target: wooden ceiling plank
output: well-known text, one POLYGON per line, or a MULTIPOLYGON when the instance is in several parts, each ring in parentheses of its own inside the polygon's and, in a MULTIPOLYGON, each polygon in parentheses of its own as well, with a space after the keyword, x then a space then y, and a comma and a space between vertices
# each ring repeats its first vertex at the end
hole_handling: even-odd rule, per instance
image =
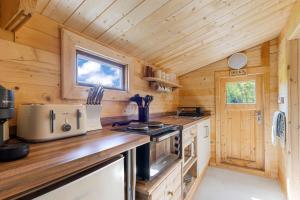
POLYGON ((71 28, 80 32, 83 31, 86 26, 104 12, 112 6, 116 1, 117 0, 100 0, 102 1, 96 0, 90 0, 83 2, 78 8, 64 23, 67 26, 71 28))
POLYGON ((200 12, 200 15, 196 16, 192 16, 195 20, 186 20, 190 22, 189 24, 181 23, 182 24, 169 25, 168 32, 162 31, 158 35, 158 33, 150 39, 148 39, 149 43, 143 43, 145 44, 133 52, 132 51, 133 55, 143 58, 146 58, 150 60, 149 56, 154 53, 159 51, 166 46, 174 43, 188 36, 193 33, 198 31, 202 32, 201 35, 204 34, 203 29, 212 29, 216 28, 215 24, 217 19, 223 18, 234 10, 250 2, 248 1, 241 1, 237 0, 236 3, 232 2, 222 8, 218 9, 218 12, 214 12, 213 10, 208 9, 204 9, 204 11, 200 12), (157 42, 157 45, 152 45, 157 42))
MULTIPOLYGON (((205 43, 205 37, 220 37, 220 33, 224 33, 230 31, 231 27, 235 26, 240 23, 245 22, 254 18, 258 18, 263 15, 266 16, 265 12, 272 14, 276 10, 278 10, 291 4, 289 3, 283 2, 279 4, 280 6, 271 7, 269 6, 274 5, 275 1, 267 1, 257 9, 255 9, 255 5, 249 6, 252 10, 247 10, 240 16, 227 15, 220 19, 226 24, 219 24, 217 20, 215 26, 211 26, 207 29, 211 29, 204 34, 200 28, 199 33, 195 32, 184 38, 173 43, 169 44, 169 48, 165 47, 165 49, 157 49, 156 58, 148 54, 139 56, 142 58, 146 57, 150 61, 155 63, 159 61, 163 62, 168 59, 172 59, 172 57, 175 57, 182 53, 202 45, 205 43), (223 20, 228 19, 225 21, 223 20)), ((237 9, 240 10, 246 10, 244 9, 237 9)))
POLYGON ((117 47, 123 47, 121 48, 127 47, 123 50, 131 52, 131 50, 139 47, 138 45, 145 42, 147 38, 154 36, 154 33, 160 33, 161 29, 169 28, 169 24, 175 22, 179 24, 181 22, 178 20, 188 20, 188 18, 194 16, 195 12, 199 13, 199 11, 206 6, 211 4, 215 0, 200 1, 198 0, 186 1, 174 0, 176 1, 171 1, 167 3, 158 10, 152 15, 143 20, 142 22, 125 33, 119 38, 112 43, 113 46, 117 47))
POLYGON ((195 30, 200 29, 206 25, 212 23, 214 19, 223 16, 228 12, 236 7, 238 7, 248 1, 233 0, 231 3, 226 3, 218 1, 216 3, 215 1, 199 10, 199 11, 193 14, 188 14, 182 18, 175 18, 174 21, 167 24, 160 29, 157 33, 153 33, 152 37, 146 38, 142 40, 146 41, 139 45, 137 44, 138 47, 131 49, 130 53, 136 56, 140 56, 144 58, 148 55, 167 45, 172 43, 185 37, 192 32, 197 31, 195 30))
POLYGON ((40 13, 45 9, 48 4, 49 4, 50 0, 39 0, 37 1, 36 12, 40 13))
MULTIPOLYGON (((277 37, 279 32, 280 32, 280 28, 274 26, 269 29, 274 31, 270 35, 269 32, 263 31, 260 29, 257 30, 257 37, 255 37, 251 34, 244 34, 240 37, 236 37, 236 39, 230 39, 226 42, 222 43, 217 43, 214 45, 209 46, 205 49, 198 52, 198 55, 202 56, 192 55, 186 56, 186 60, 179 60, 179 61, 164 65, 164 69, 169 69, 176 70, 189 71, 194 68, 198 68, 205 65, 210 64, 202 61, 207 61, 209 62, 213 60, 213 62, 218 61, 213 59, 219 59, 218 55, 224 58, 225 58, 235 52, 239 52, 245 50, 244 43, 251 45, 257 44, 260 42, 264 42, 273 38, 277 37), (267 34, 271 38, 261 38, 267 34)), ((284 24, 284 22, 281 23, 284 24)))
MULTIPOLYGON (((259 32, 260 30, 257 31, 259 37, 249 40, 244 41, 244 38, 240 38, 235 42, 239 42, 239 46, 233 47, 227 44, 220 44, 217 46, 211 47, 209 48, 205 51, 203 51, 202 55, 204 55, 200 61, 200 59, 196 61, 193 63, 186 63, 182 64, 182 63, 175 64, 168 68, 163 69, 170 70, 173 72, 176 72, 179 76, 188 73, 197 69, 208 65, 212 63, 216 62, 229 56, 236 52, 239 52, 257 45, 274 38, 278 37, 278 32, 280 32, 279 28, 274 26, 269 29, 275 31, 272 33, 263 31, 259 32), (216 54, 215 53, 216 51, 220 53, 216 54), (224 49, 225 50, 220 50, 220 49, 224 49)), ((282 22, 283 25, 286 22, 282 22)))
MULTIPOLYGON (((210 56, 212 57, 206 56, 208 57, 204 60, 197 62, 200 64, 198 65, 193 64, 188 66, 186 66, 185 68, 175 67, 177 68, 172 68, 172 72, 177 73, 179 77, 180 76, 181 76, 188 73, 210 64, 226 58, 236 52, 238 51, 235 49, 230 49, 230 51, 223 52, 222 54, 215 56, 210 56)), ((256 42, 251 41, 247 41, 247 44, 245 44, 241 43, 242 48, 243 50, 246 49, 253 47, 253 45, 257 45, 263 43, 261 42, 267 41, 271 39, 275 39, 278 35, 279 34, 269 33, 270 32, 267 33, 265 32, 260 35, 261 39, 256 42)), ((276 31, 279 32, 279 30, 276 31)))
MULTIPOLYGON (((177 60, 173 60, 168 63, 165 63, 163 68, 166 69, 178 70, 175 68, 183 68, 183 70, 189 71, 193 66, 197 66, 197 67, 201 66, 201 60, 202 60, 209 56, 216 57, 219 55, 226 54, 228 50, 234 47, 235 52, 243 50, 238 47, 244 42, 250 43, 254 43, 255 41, 260 39, 259 33, 271 33, 265 30, 272 30, 271 34, 275 35, 280 33, 281 28, 280 26, 276 26, 277 24, 283 26, 286 21, 288 15, 286 12, 282 12, 286 15, 284 16, 280 12, 276 15, 272 15, 272 17, 276 17, 280 19, 275 22, 261 23, 255 28, 251 27, 241 31, 243 32, 238 32, 233 35, 228 35, 227 37, 223 38, 219 41, 215 41, 208 46, 191 54, 183 56, 177 60), (249 32, 249 30, 253 30, 255 34, 253 32, 249 32), (277 17, 280 16, 280 18, 277 17)), ((204 64, 207 65, 207 63, 204 64)), ((271 39, 273 38, 268 38, 271 39)), ((262 42, 264 41, 259 41, 262 42)))
MULTIPOLYGON (((255 0, 257 1, 252 1, 248 4, 242 6, 228 13, 228 14, 218 18, 203 27, 198 29, 193 29, 197 31, 192 32, 181 39, 176 40, 178 41, 173 41, 167 45, 159 49, 156 49, 156 51, 142 54, 141 57, 147 57, 147 60, 150 60, 155 63, 159 61, 163 61, 163 59, 166 59, 171 56, 180 51, 186 51, 188 47, 201 43, 205 35, 209 35, 213 34, 215 30, 221 31, 221 29, 227 29, 228 27, 232 27, 232 25, 250 17, 257 15, 257 12, 252 11, 258 6, 259 8, 266 7, 264 5, 271 5, 275 1, 270 0, 263 2, 260 0, 255 0), (264 4, 256 4, 260 2, 264 4), (222 23, 219 22, 222 21, 222 23)), ((262 11, 265 9, 255 9, 262 11)))
POLYGON ((132 11, 143 2, 146 0, 125 0, 127 1, 121 0, 119 0, 116 2, 104 12, 100 15, 98 17, 82 30, 83 33, 88 35, 94 38, 97 38, 102 34, 109 29, 132 11))
MULTIPOLYGON (((191 52, 196 49, 201 48, 205 48, 205 44, 209 44, 210 42, 221 38, 227 35, 247 27, 247 26, 251 26, 253 27, 257 26, 257 22, 260 21, 265 20, 266 18, 270 20, 271 21, 275 21, 276 23, 276 18, 272 18, 268 17, 273 14, 272 13, 276 12, 281 12, 282 7, 278 8, 273 7, 275 8, 272 10, 265 10, 264 12, 260 12, 260 14, 254 13, 254 15, 252 16, 248 16, 244 18, 237 18, 237 23, 235 23, 234 27, 230 26, 230 24, 226 24, 216 29, 203 35, 203 37, 193 39, 194 43, 187 43, 191 45, 185 47, 183 50, 177 50, 177 52, 168 57, 164 59, 160 59, 159 61, 154 63, 161 65, 162 65, 170 60, 174 58, 178 58, 185 53, 187 53, 191 52), (225 27, 228 27, 227 30, 225 27)), ((285 6, 287 14, 290 10, 290 6, 285 6)))
POLYGON ((60 23, 63 23, 81 4, 82 3, 87 0, 51 0, 47 6, 42 13, 44 15, 60 23))
POLYGON ((101 35, 97 40, 101 41, 105 41, 108 45, 109 44, 121 35, 126 32, 131 28, 138 24, 140 22, 145 18, 150 15, 157 10, 167 2, 170 0, 146 0, 126 16, 123 18, 116 24, 111 28, 101 35))

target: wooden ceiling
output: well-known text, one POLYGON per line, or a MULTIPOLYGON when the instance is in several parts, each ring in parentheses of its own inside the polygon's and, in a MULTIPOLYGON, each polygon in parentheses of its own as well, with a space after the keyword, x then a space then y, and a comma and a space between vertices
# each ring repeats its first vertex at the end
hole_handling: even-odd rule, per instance
POLYGON ((173 71, 181 75, 224 58, 236 52, 242 51, 248 48, 277 37, 285 24, 295 0, 39 0, 37 12, 71 28, 127 53, 147 61, 164 69, 173 71))

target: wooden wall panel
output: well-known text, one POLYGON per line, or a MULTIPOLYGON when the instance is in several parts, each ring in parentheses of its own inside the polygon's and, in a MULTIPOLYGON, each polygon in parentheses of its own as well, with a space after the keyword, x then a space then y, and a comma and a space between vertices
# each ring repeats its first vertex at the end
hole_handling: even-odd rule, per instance
MULTIPOLYGON (((282 31, 280 36, 279 45, 279 64, 278 73, 279 97, 284 98, 284 102, 278 105, 280 110, 286 113, 288 125, 287 136, 287 143, 285 148, 281 148, 279 152, 279 178, 282 188, 286 192, 289 199, 295 200, 300 198, 300 192, 299 188, 292 187, 297 182, 299 183, 300 176, 296 182, 295 179, 297 175, 292 173, 293 164, 293 159, 292 155, 296 153, 295 151, 298 151, 299 145, 295 147, 292 142, 293 141, 292 137, 296 138, 299 134, 299 128, 292 130, 291 127, 295 127, 294 123, 299 124, 296 120, 297 116, 291 114, 298 114, 293 107, 298 106, 299 102, 295 97, 295 95, 299 95, 299 85, 298 87, 298 92, 295 85, 295 78, 294 74, 297 70, 297 66, 291 64, 291 58, 297 59, 297 55, 293 54, 292 50, 292 41, 289 39, 299 39, 298 30, 300 26, 300 1, 298 0, 294 6, 291 13, 287 23, 285 27, 282 31)), ((300 57, 298 53, 298 61, 300 57)), ((299 72, 299 64, 298 66, 298 74, 299 72)), ((298 76, 298 82, 299 80, 299 74, 298 76)), ((300 166, 299 162, 298 167, 300 166)))
MULTIPOLYGON (((216 110, 215 99, 215 72, 220 71, 228 70, 227 63, 227 58, 219 61, 187 74, 180 77, 180 83, 183 87, 179 92, 179 102, 180 106, 202 106, 207 110, 211 112, 212 118, 212 123, 211 148, 212 154, 211 163, 213 166, 216 162, 216 133, 215 114, 216 110)), ((270 113, 269 118, 272 119, 272 115, 275 110, 277 110, 277 95, 278 91, 277 84, 277 72, 278 64, 277 60, 278 52, 277 39, 273 39, 275 40, 270 41, 270 47, 269 51, 270 61, 270 103, 270 113)), ((263 64, 262 57, 262 45, 258 45, 245 51, 248 57, 248 66, 260 66, 263 64)), ((268 156, 269 162, 271 167, 269 176, 273 177, 277 177, 277 154, 273 151, 277 152, 277 149, 270 147, 270 153, 268 156)), ((266 133, 270 137, 270 133, 266 133)))
MULTIPOLYGON (((65 100, 61 98, 60 77, 60 38, 59 31, 60 25, 44 17, 38 16, 35 16, 22 28, 16 33, 15 42, 0 39, 0 75, 1 85, 15 90, 16 100, 16 107, 21 104, 26 103, 83 103, 85 102, 65 100)), ((154 100, 151 105, 151 113, 169 112, 176 110, 178 103, 178 91, 171 94, 159 94, 149 89, 148 82, 142 80, 143 74, 143 67, 147 64, 143 61, 135 58, 134 71, 134 77, 131 84, 133 94, 138 93, 142 95, 149 94, 154 96, 154 100)), ((121 116, 136 114, 137 108, 134 103, 114 101, 103 101, 102 117, 121 116)), ((11 125, 16 124, 16 117, 11 121, 11 125)))

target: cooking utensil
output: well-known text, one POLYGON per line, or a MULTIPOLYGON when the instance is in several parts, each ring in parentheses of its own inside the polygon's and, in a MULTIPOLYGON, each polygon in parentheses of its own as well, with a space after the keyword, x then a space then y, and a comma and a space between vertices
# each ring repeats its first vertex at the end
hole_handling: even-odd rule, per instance
POLYGON ((101 86, 99 90, 98 96, 97 99, 97 104, 100 105, 103 97, 104 92, 104 88, 101 86))
POLYGON ((145 99, 138 94, 136 94, 136 95, 130 98, 130 101, 136 102, 139 108, 142 108, 143 106, 143 100, 145 99))
POLYGON ((103 97, 104 91, 104 90, 103 86, 99 85, 97 86, 95 86, 89 89, 87 101, 87 104, 92 105, 100 105, 103 97))
POLYGON ((149 106, 153 99, 153 96, 147 95, 146 95, 144 99, 145 101, 145 107, 149 107, 149 106))
POLYGON ((91 95, 93 91, 92 92, 93 88, 90 88, 88 91, 88 95, 86 104, 90 104, 91 96, 91 95))

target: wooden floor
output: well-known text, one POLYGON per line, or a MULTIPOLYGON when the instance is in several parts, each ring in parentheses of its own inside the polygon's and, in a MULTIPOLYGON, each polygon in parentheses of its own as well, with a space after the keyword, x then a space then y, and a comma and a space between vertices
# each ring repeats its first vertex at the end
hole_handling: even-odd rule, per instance
POLYGON ((197 190, 193 200, 286 200, 283 193, 282 193, 278 182, 275 180, 242 173, 224 169, 214 168, 210 167, 207 171, 204 177, 197 190))

